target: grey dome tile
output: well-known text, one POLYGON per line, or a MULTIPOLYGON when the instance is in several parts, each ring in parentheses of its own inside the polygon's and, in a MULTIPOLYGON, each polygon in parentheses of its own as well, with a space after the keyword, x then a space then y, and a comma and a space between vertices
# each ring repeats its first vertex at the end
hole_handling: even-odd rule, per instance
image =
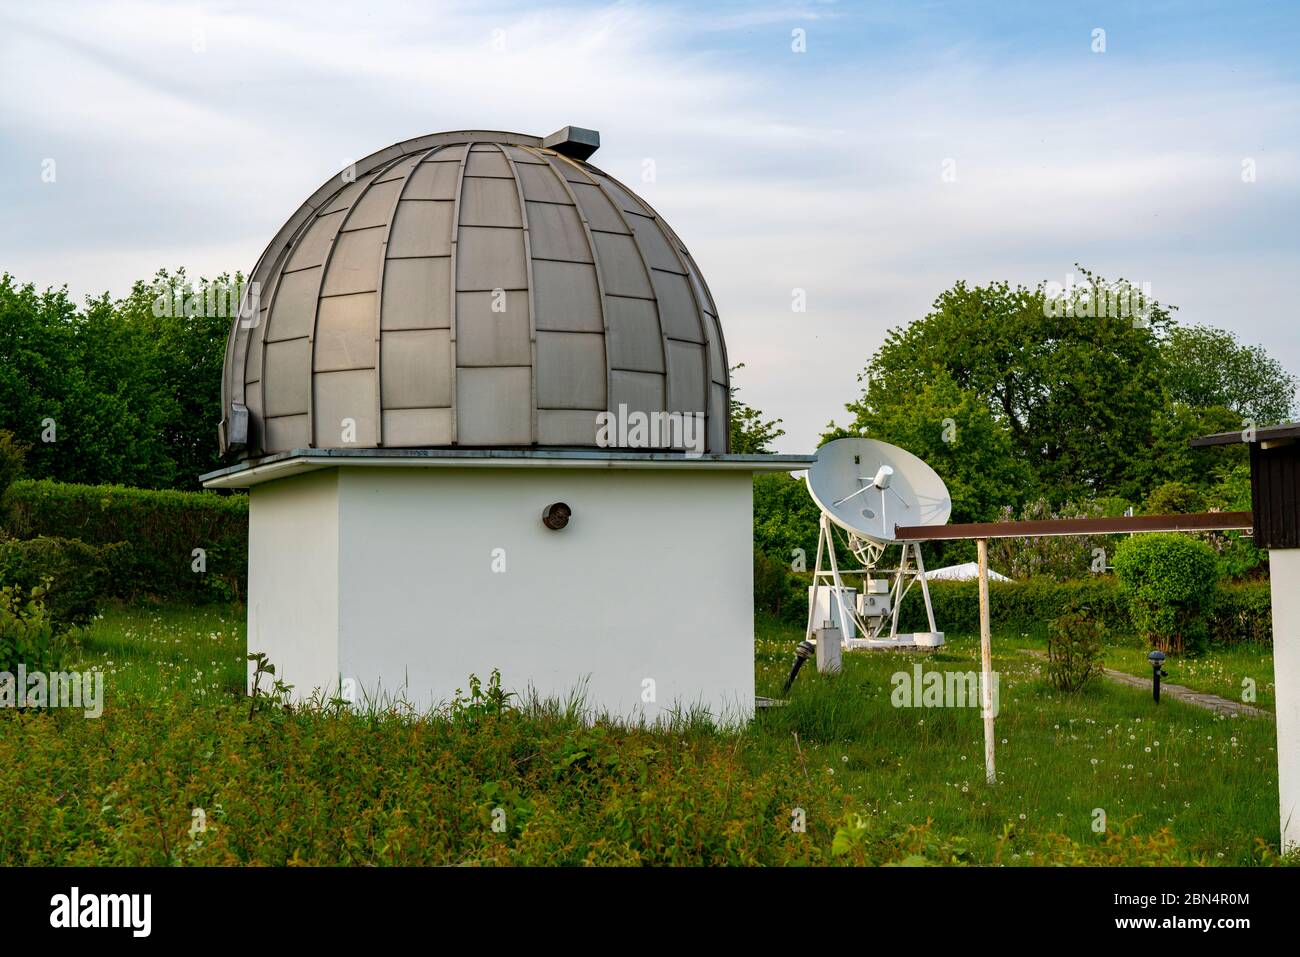
POLYGON ((451 254, 452 220, 453 206, 452 202, 404 201, 399 204, 389 237, 388 253, 390 257, 446 256, 451 254))
POLYGON ((384 265, 384 296, 381 313, 381 331, 406 329, 451 328, 451 308, 450 257, 402 259, 389 258, 384 265))
POLYGON ((528 317, 528 295, 526 290, 503 290, 499 295, 493 292, 463 292, 457 294, 457 330, 456 359, 459 366, 526 366, 531 364, 531 347, 528 317), (502 307, 498 312, 494 307, 502 307))
POLYGON ((527 211, 532 255, 534 259, 542 259, 589 263, 593 262, 590 245, 584 232, 575 206, 538 202, 527 202, 527 211))
POLYGON ((522 223, 518 200, 517 188, 514 180, 466 176, 461 193, 460 226, 521 227, 522 223))
POLYGON ((453 355, 449 329, 396 331, 384 336, 382 343, 382 403, 385 410, 399 410, 450 407, 452 403, 451 387, 453 363, 453 355))
POLYGON ((539 408, 600 410, 606 406, 606 365, 604 353, 604 336, 592 333, 544 332, 537 333, 536 349, 537 403, 539 408))
POLYGON ((594 266, 586 263, 551 261, 534 259, 532 269, 535 321, 535 327, 539 330, 585 332, 603 332, 604 326, 601 309, 601 299, 594 266))
POLYGON ((447 162, 426 162, 414 170, 408 181, 403 197, 409 200, 451 200, 455 198, 455 190, 460 166, 447 162))

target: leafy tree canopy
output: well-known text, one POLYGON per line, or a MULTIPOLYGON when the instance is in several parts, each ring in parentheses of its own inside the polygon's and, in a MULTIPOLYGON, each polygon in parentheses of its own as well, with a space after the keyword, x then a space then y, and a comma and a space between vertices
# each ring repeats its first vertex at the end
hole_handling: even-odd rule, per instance
POLYGON ((1192 408, 1220 407, 1231 411, 1238 421, 1232 427, 1242 427, 1245 419, 1262 426, 1288 421, 1295 411, 1296 377, 1290 374, 1260 346, 1243 346, 1231 332, 1210 326, 1173 327, 1160 348, 1166 365, 1164 379, 1169 399, 1192 408))
POLYGON ((7 273, 0 277, 0 425, 28 446, 28 471, 36 476, 89 484, 116 483, 145 487, 196 488, 198 475, 220 466, 214 427, 220 417, 220 378, 232 308, 215 293, 234 288, 240 277, 191 282, 183 270, 162 271, 149 283, 137 282, 128 296, 114 301, 106 294, 77 309, 64 289, 37 292, 32 284, 19 284, 7 273))
POLYGON ((1260 348, 1240 346, 1228 332, 1175 326, 1172 310, 1124 280, 1109 281, 1082 269, 1083 282, 1069 288, 1012 286, 1002 281, 974 287, 961 281, 939 295, 926 317, 891 331, 860 377, 862 395, 846 407, 854 417, 846 433, 871 435, 900 445, 930 461, 951 486, 955 519, 994 517, 998 509, 1042 500, 1051 506, 1112 496, 1136 503, 1165 483, 1180 482, 1205 490, 1244 460, 1244 447, 1193 451, 1187 441, 1198 434, 1242 428, 1245 417, 1262 424, 1292 411, 1295 380, 1260 348), (959 441, 934 444, 946 424, 956 423, 959 441))

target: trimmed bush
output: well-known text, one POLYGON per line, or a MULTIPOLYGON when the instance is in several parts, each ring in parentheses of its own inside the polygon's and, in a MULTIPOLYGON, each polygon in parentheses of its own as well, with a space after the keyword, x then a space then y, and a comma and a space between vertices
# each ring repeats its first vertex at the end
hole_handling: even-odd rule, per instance
POLYGON ((99 546, 130 542, 129 561, 125 552, 114 572, 113 590, 117 597, 130 598, 148 595, 191 602, 240 599, 245 594, 248 525, 246 497, 202 492, 156 491, 113 486, 93 486, 26 480, 13 483, 7 495, 10 531, 19 538, 53 537, 75 539, 99 546), (193 571, 194 549, 204 549, 206 572, 193 571))
POLYGON ((40 537, 35 539, 0 541, 0 585, 14 586, 26 594, 39 587, 43 590, 42 598, 54 627, 60 631, 86 624, 97 612, 102 601, 113 593, 114 571, 130 565, 130 546, 124 543, 99 547, 74 539, 40 537))
POLYGON ((1208 639, 1207 612, 1213 603, 1217 584, 1217 558, 1212 548, 1202 541, 1178 534, 1134 535, 1119 546, 1114 557, 1115 569, 1129 603, 1134 628, 1156 648, 1177 653, 1202 651, 1208 639))

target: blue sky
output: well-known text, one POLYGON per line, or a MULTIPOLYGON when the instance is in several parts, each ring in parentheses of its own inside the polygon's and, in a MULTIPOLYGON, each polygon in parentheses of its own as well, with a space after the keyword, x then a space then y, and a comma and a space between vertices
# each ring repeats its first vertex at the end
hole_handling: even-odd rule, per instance
POLYGON ((545 134, 568 123, 600 129, 603 145, 592 161, 636 188, 673 226, 703 268, 720 308, 743 399, 786 421, 781 451, 807 451, 858 390, 856 376, 890 327, 922 317, 937 294, 956 281, 1063 282, 1075 265, 1149 284, 1156 298, 1179 307, 1179 321, 1224 326, 1300 371, 1300 324, 1291 305, 1300 262, 1300 5, 1279 3, 684 3, 329 4, 0 2, 0 268, 40 286, 67 284, 73 295, 122 291, 163 265, 206 275, 250 267, 279 226, 318 185, 351 160, 423 132, 473 127, 545 134), (792 290, 806 290, 807 312, 791 311, 792 290), (794 30, 805 31, 806 52, 791 50, 794 30), (1254 162, 1255 182, 1242 182, 1242 162, 1254 162), (1105 52, 1093 52, 1097 28, 1105 31, 1105 52), (41 179, 52 158, 55 181, 41 179))

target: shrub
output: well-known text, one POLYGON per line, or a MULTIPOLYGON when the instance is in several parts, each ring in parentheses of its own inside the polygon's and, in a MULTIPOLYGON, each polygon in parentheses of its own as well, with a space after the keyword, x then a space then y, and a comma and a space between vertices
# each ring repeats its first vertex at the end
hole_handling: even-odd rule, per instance
POLYGON ((132 549, 118 553, 113 585, 117 597, 128 598, 149 595, 191 602, 238 599, 244 594, 247 564, 247 499, 242 496, 224 496, 208 492, 159 491, 110 486, 93 486, 27 480, 15 482, 7 495, 11 510, 10 529, 20 539, 44 536, 79 539, 96 547, 129 541, 132 549), (196 573, 192 568, 196 547, 205 551, 206 573, 196 573))
POLYGON ((807 612, 806 596, 800 601, 801 592, 794 578, 782 562, 756 549, 754 553, 754 600, 756 609, 783 620, 791 621, 804 619, 807 612))
MULTIPOLYGON (((993 539, 989 542, 990 563, 1001 572, 1017 580, 1045 577, 1060 581, 1075 579, 1092 572, 1098 549, 1113 550, 1117 540, 1115 536, 1091 535, 1087 536, 1046 536, 1023 538, 993 539)), ((1122 515, 1128 503, 1115 499, 1084 500, 1077 502, 1066 502, 1054 507, 1042 498, 1027 503, 1019 512, 1009 506, 1002 509, 998 519, 1005 521, 1036 521, 1075 518, 1091 518, 1122 515)))
MULTIPOLYGON (((43 598, 43 590, 40 586, 29 590, 9 585, 0 588, 0 672, 14 673, 20 664, 32 670, 50 671, 58 669, 64 659, 69 643, 66 637, 57 632, 43 598)), ((25 694, 26 688, 18 690, 20 694, 25 694)))
POLYGON ((13 586, 26 592, 38 587, 43 589, 43 602, 56 629, 61 631, 87 623, 97 612, 102 601, 112 594, 113 570, 123 563, 122 555, 131 547, 123 543, 111 546, 96 547, 76 539, 41 537, 35 539, 0 541, 0 584, 13 586))
POLYGON ((1071 611, 1052 620, 1048 631, 1048 681, 1059 691, 1078 692, 1102 671, 1101 644, 1106 634, 1106 627, 1087 610, 1071 611))
POLYGON ((1121 544, 1115 555, 1115 569, 1129 603, 1134 626, 1155 648, 1176 653, 1202 651, 1208 635, 1207 611, 1212 606, 1217 583, 1217 560, 1214 551, 1202 541, 1178 534, 1135 535, 1121 544))

